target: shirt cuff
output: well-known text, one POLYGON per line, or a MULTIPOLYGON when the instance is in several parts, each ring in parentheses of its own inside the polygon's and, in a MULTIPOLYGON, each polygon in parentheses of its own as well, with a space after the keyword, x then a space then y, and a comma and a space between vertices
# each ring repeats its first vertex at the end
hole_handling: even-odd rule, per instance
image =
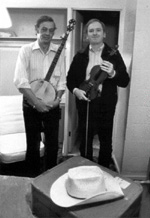
POLYGON ((112 76, 109 76, 110 79, 115 77, 116 73, 115 69, 112 76))
POLYGON ((73 94, 75 94, 75 91, 78 89, 76 88, 73 89, 73 94))

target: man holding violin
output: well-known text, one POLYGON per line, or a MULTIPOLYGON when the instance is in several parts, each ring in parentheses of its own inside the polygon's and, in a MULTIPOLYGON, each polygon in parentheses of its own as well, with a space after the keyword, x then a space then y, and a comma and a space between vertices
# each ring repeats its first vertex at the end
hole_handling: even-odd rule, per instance
POLYGON ((130 80, 129 76, 126 70, 126 67, 122 58, 118 50, 115 50, 111 48, 103 41, 106 36, 105 27, 104 23, 97 19, 92 19, 88 21, 85 27, 85 31, 87 39, 89 43, 87 47, 83 50, 79 51, 74 57, 68 72, 67 81, 67 86, 71 93, 73 93, 76 97, 76 104, 78 112, 78 127, 79 147, 81 156, 85 157, 93 161, 93 138, 95 134, 97 134, 100 142, 100 148, 99 152, 98 163, 103 166, 108 168, 111 162, 112 150, 112 140, 113 120, 118 97, 117 94, 117 87, 127 87, 130 80))

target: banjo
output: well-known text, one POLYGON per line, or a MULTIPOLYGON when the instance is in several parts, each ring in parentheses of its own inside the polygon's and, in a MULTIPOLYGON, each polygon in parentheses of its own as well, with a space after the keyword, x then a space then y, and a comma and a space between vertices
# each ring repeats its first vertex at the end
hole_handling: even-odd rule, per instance
POLYGON ((62 39, 61 43, 56 53, 52 62, 46 75, 44 79, 40 79, 32 81, 30 85, 33 92, 37 98, 43 100, 46 104, 51 105, 54 100, 55 100, 56 96, 56 91, 54 87, 49 81, 52 74, 59 58, 70 32, 74 29, 75 21, 76 20, 72 19, 69 21, 69 25, 67 26, 67 30, 64 36, 62 39))

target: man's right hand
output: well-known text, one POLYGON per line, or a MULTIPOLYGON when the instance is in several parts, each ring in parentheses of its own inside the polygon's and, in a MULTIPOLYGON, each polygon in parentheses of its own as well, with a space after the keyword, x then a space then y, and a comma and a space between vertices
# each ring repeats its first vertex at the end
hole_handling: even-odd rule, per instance
POLYGON ((82 100, 89 101, 89 100, 86 96, 86 92, 83 90, 76 88, 74 91, 74 95, 80 100, 82 100))
POLYGON ((51 108, 52 110, 53 106, 48 105, 44 103, 41 99, 38 99, 37 103, 36 104, 35 106, 34 104, 34 109, 35 109, 39 112, 43 113, 48 112, 51 108))

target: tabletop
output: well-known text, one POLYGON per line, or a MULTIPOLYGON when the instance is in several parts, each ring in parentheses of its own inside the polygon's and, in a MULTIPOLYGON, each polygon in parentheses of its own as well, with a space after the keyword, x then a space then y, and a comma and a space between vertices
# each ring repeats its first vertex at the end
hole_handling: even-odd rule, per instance
POLYGON ((36 215, 48 215, 47 217, 63 217, 69 218, 73 217, 84 218, 91 218, 109 217, 113 218, 130 217, 138 217, 139 212, 140 208, 142 193, 143 189, 142 189, 141 185, 137 184, 128 178, 121 177, 121 175, 106 168, 101 167, 101 169, 109 173, 116 178, 120 180, 117 180, 121 183, 122 189, 124 193, 124 198, 119 199, 115 201, 101 202, 91 206, 83 206, 75 208, 66 208, 60 207, 54 203, 50 197, 50 189, 53 183, 62 175, 67 172, 69 168, 86 165, 98 165, 80 156, 78 156, 69 159, 63 162, 50 170, 49 170, 33 180, 32 185, 32 209, 36 215))

